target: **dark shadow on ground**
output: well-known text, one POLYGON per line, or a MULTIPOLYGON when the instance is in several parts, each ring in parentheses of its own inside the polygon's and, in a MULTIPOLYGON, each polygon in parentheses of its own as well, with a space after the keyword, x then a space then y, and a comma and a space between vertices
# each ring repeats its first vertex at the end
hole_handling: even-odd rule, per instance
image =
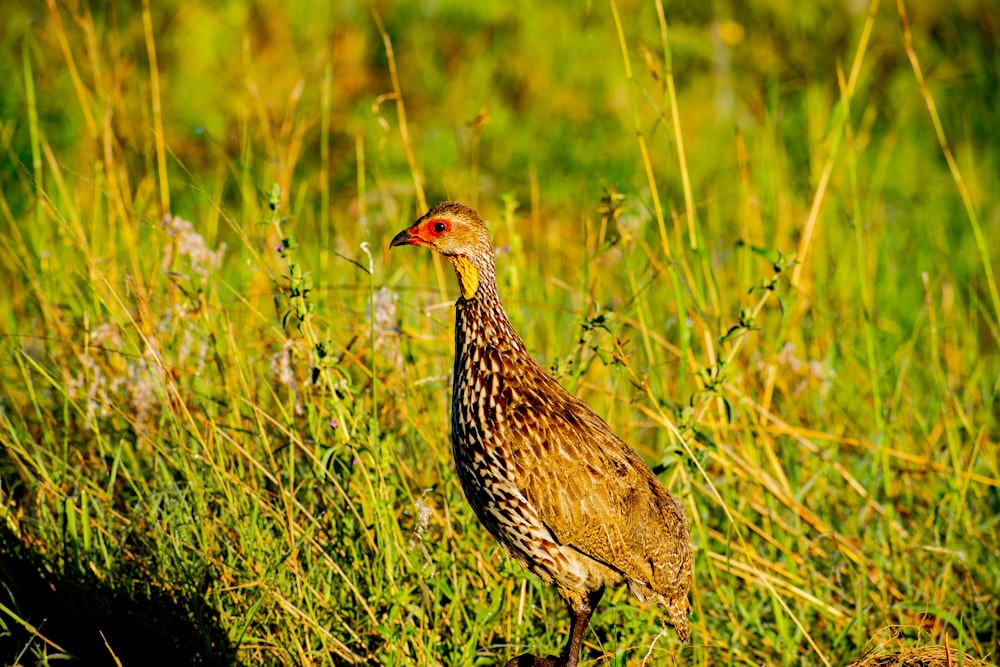
POLYGON ((234 650, 215 610, 210 608, 189 582, 171 591, 169 583, 141 581, 133 569, 109 584, 71 561, 60 566, 28 545, 6 526, 0 526, 0 603, 38 631, 35 635, 1 609, 0 640, 0 664, 36 664, 43 655, 54 657, 60 650, 44 642, 38 634, 56 644, 73 658, 64 664, 116 665, 115 657, 126 667, 134 665, 179 665, 226 666, 238 664, 234 650))

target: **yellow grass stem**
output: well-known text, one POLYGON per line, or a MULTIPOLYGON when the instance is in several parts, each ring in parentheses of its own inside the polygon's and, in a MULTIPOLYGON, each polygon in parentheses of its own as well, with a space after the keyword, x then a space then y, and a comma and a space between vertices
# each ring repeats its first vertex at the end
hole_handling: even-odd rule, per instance
POLYGON ((364 137, 359 131, 355 136, 356 173, 358 212, 359 221, 363 224, 368 223, 367 202, 367 182, 365 168, 366 159, 364 137))
MULTIPOLYGON (((868 274, 868 263, 863 230, 868 218, 862 207, 857 176, 857 153, 851 117, 851 97, 842 67, 838 64, 836 72, 841 95, 843 129, 847 145, 846 157, 851 197, 851 222, 854 233, 857 256, 856 273, 860 297, 861 319, 863 323, 869 387, 872 399, 872 410, 879 447, 875 455, 881 475, 883 494, 886 499, 892 499, 893 471, 890 458, 884 451, 890 436, 886 432, 874 331, 872 323, 874 316, 869 284, 872 279, 868 274)), ((885 507, 887 521, 892 524, 894 520, 894 511, 892 503, 888 502, 885 507)), ((890 529, 887 534, 891 541, 896 533, 890 529)), ((892 551, 895 547, 890 540, 889 547, 892 551)))
POLYGON ((674 138, 676 146, 684 196, 690 246, 691 250, 698 250, 696 217, 696 212, 687 163, 673 72, 672 53, 668 36, 668 28, 662 0, 655 1, 664 55, 665 105, 670 109, 674 138))
POLYGON ((622 55, 627 87, 632 111, 634 129, 640 152, 642 163, 646 175, 658 227, 660 234, 661 246, 669 266, 673 265, 671 248, 667 233, 663 210, 645 138, 641 128, 635 97, 634 89, 635 83, 631 66, 627 42, 617 5, 616 0, 609 0, 614 19, 622 55))
MULTIPOLYGON (((330 129, 332 106, 333 71, 332 64, 333 55, 331 46, 328 61, 325 66, 321 89, 320 142, 319 186, 320 194, 319 227, 320 242, 319 255, 319 269, 324 281, 327 279, 331 252, 330 187, 330 129)), ((364 221, 364 216, 359 217, 364 221)))
MULTIPOLYGON (((685 275, 688 284, 694 285, 695 281, 682 255, 675 257, 672 251, 667 231, 663 207, 659 195, 656 179, 645 138, 642 131, 634 89, 636 84, 631 66, 628 45, 616 0, 609 0, 615 23, 623 64, 635 135, 638 143, 641 159, 648 184, 665 264, 668 272, 674 302, 677 309, 678 331, 680 335, 682 349, 687 350, 690 346, 690 329, 686 326, 687 312, 682 285, 681 272, 685 275)), ((630 279, 637 304, 637 315, 640 321, 639 329, 649 364, 654 364, 656 357, 653 355, 648 325, 649 317, 643 310, 648 308, 648 301, 637 288, 637 283, 630 267, 630 279)), ((686 376, 685 355, 682 359, 682 366, 680 374, 682 385, 686 376)), ((691 293, 700 298, 697 293, 691 293)))
POLYGON ((423 177, 417 165, 409 134, 404 101, 400 86, 394 53, 391 40, 384 26, 379 12, 373 8, 372 14, 385 48, 391 82, 393 87, 392 96, 395 102, 401 137, 413 181, 418 207, 421 212, 427 210, 428 206, 423 186, 423 177))
MULTIPOLYGON (((429 209, 423 186, 423 176, 417 164, 409 133, 404 101, 400 85, 392 43, 390 37, 386 31, 379 12, 373 7, 371 12, 382 40, 385 49, 393 91, 391 97, 395 101, 401 139, 413 181, 418 210, 417 215, 421 215, 429 209)), ((439 294, 442 301, 447 300, 447 292, 442 261, 437 253, 432 253, 432 259, 439 288, 439 294)))
POLYGON ((65 60, 88 132, 90 139, 97 140, 98 136, 97 124, 91 109, 92 100, 80 76, 73 53, 62 24, 60 14, 55 0, 46 0, 47 7, 54 24, 54 31, 65 60))
POLYGON ((153 134, 157 163, 160 201, 160 216, 165 215, 171 211, 169 187, 164 136, 159 71, 157 60, 152 19, 150 11, 149 0, 143 0, 142 5, 143 24, 150 72, 151 98, 153 121, 153 134))
POLYGON ((24 628, 28 632, 46 645, 63 654, 68 654, 68 651, 61 646, 44 635, 37 627, 30 623, 4 604, 0 603, 0 611, 17 624, 24 628))
POLYGON ((44 229, 43 224, 44 176, 42 165, 40 146, 40 137, 37 108, 37 102, 35 94, 34 77, 31 64, 31 56, 26 42, 22 51, 28 119, 28 124, 32 158, 32 174, 36 199, 35 214, 36 230, 40 232, 44 229))
MULTIPOLYGON (((806 268, 814 235, 838 153, 843 129, 843 123, 837 123, 830 138, 830 143, 810 209, 802 234, 797 253, 797 263, 792 272, 791 282, 793 286, 807 294, 812 291, 803 285, 803 273, 806 268)), ((860 67, 866 54, 878 6, 880 0, 872 0, 855 53, 850 77, 843 94, 849 98, 853 95, 860 73, 860 67)))
POLYGON ((904 48, 912 68, 920 92, 924 99, 941 150, 957 188, 978 247, 989 293, 991 297, 995 320, 991 327, 994 337, 1000 342, 1000 292, 993 268, 990 253, 990 242, 986 239, 979 217, 978 211, 952 152, 932 94, 925 80, 916 51, 913 46, 913 39, 909 24, 904 0, 897 0, 897 11, 900 19, 904 48))

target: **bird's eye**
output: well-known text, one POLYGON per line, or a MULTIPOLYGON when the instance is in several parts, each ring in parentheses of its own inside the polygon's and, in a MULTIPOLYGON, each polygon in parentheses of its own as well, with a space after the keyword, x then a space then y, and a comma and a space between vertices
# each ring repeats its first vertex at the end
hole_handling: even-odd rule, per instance
POLYGON ((434 231, 438 233, 443 233, 447 229, 447 225, 441 221, 439 221, 434 224, 434 231))

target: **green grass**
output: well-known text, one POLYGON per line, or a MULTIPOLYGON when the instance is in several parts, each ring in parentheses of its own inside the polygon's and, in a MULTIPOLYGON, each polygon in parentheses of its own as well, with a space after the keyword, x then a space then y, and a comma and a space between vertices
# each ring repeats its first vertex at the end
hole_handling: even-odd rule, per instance
POLYGON ((388 239, 432 203, 448 196, 476 205, 495 231, 500 288, 512 320, 535 355, 642 453, 687 508, 697 549, 691 645, 681 646, 656 610, 637 607, 622 590, 607 595, 587 634, 583 665, 845 665, 875 646, 947 645, 994 662, 1000 649, 1000 304, 995 263, 1000 249, 1000 60, 996 16, 986 0, 933 11, 885 2, 848 11, 855 3, 752 3, 733 12, 652 2, 574 5, 423 3, 295 9, 267 0, 256 4, 163 2, 151 8, 19 3, 0 29, 0 63, 9 79, 0 96, 0 654, 5 664, 57 663, 61 653, 88 664, 493 665, 523 651, 556 651, 569 622, 558 597, 506 557, 474 519, 454 474, 447 435, 455 280, 429 253, 386 250, 388 239))

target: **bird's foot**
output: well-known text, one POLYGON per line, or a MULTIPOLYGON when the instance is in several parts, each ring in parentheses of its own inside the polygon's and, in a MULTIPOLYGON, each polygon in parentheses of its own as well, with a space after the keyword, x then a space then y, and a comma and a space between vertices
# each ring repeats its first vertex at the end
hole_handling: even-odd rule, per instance
POLYGON ((544 658, 530 654, 523 654, 508 661, 505 667, 560 667, 565 664, 558 656, 550 656, 544 658))

